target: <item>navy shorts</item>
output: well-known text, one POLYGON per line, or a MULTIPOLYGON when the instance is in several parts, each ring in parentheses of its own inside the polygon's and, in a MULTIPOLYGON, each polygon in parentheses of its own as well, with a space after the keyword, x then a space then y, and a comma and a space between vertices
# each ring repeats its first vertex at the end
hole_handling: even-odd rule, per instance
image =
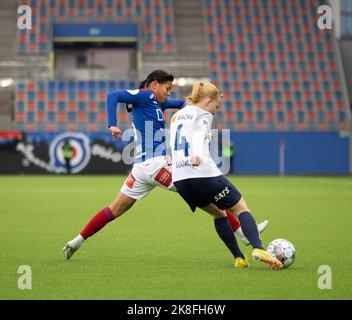
POLYGON ((241 198, 241 194, 225 176, 221 175, 221 176, 205 178, 194 178, 177 181, 174 184, 178 192, 181 196, 188 204, 193 212, 195 211, 196 207, 204 207, 212 203, 222 210, 224 210, 232 207, 239 202, 241 198))

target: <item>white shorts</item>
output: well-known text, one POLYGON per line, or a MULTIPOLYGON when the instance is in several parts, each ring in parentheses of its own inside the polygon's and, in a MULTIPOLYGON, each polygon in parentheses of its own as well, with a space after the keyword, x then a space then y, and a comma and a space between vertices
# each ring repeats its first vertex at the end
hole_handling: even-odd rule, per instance
POLYGON ((131 172, 125 181, 120 191, 124 194, 131 198, 138 200, 143 198, 148 195, 151 190, 156 186, 176 192, 176 189, 172 182, 172 176, 171 172, 172 164, 170 158, 166 156, 162 156, 150 159, 149 159, 141 163, 134 164, 131 172))

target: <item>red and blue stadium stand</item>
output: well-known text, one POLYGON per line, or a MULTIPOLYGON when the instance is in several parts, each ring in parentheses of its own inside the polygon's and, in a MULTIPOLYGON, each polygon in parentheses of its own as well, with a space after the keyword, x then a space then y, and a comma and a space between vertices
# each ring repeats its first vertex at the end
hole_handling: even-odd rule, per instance
MULTIPOLYGON (((107 93, 115 90, 134 89, 138 88, 138 83, 135 81, 71 81, 19 80, 16 85, 15 96, 15 117, 17 129, 24 131, 41 131, 45 132, 58 131, 71 131, 98 132, 107 130, 106 105, 106 97, 107 93)), ((126 110, 125 105, 119 103, 117 110, 119 127, 123 129, 130 127, 131 120, 130 115, 126 110)), ((177 90, 171 93, 171 98, 178 98, 177 90)))
MULTIPOLYGON (((15 117, 18 130, 29 131, 64 131, 68 130, 73 131, 107 131, 106 118, 106 94, 111 91, 129 88, 138 88, 138 83, 134 81, 130 81, 126 82, 122 81, 50 81, 40 80, 36 81, 25 80, 17 82, 15 94, 15 117)), ((129 127, 130 120, 124 105, 118 105, 119 125, 123 128, 129 127)))
POLYGON ((237 0, 203 0, 204 28, 207 37, 210 74, 211 80, 218 85, 224 93, 224 106, 222 110, 227 127, 240 131, 261 130, 315 130, 322 131, 347 129, 346 113, 348 109, 346 95, 341 84, 342 78, 337 66, 337 59, 334 44, 334 37, 331 30, 320 30, 316 25, 316 9, 323 1, 285 0, 257 0, 253 1, 237 0), (230 117, 231 105, 235 116, 230 117))
POLYGON ((24 54, 42 54, 49 53, 51 46, 51 32, 52 24, 57 23, 133 23, 138 24, 144 35, 143 40, 143 51, 146 53, 173 53, 175 49, 174 34, 173 0, 76 0, 18 0, 18 5, 29 5, 32 10, 32 29, 27 32, 29 30, 18 30, 17 39, 19 53, 24 54))

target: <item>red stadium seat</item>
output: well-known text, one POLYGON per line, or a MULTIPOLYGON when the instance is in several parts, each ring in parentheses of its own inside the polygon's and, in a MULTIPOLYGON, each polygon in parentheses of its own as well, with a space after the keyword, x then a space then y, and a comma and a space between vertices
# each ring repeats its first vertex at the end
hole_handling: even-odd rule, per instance
POLYGON ((78 93, 78 100, 82 101, 86 100, 86 92, 82 91, 78 93))
POLYGON ((306 131, 308 130, 308 126, 307 123, 299 123, 297 124, 298 130, 302 131, 306 131))
POLYGON ((48 123, 47 126, 47 131, 50 132, 56 132, 57 130, 57 125, 54 123, 48 123))
POLYGON ((316 107, 318 111, 323 110, 323 102, 321 101, 317 101, 316 103, 316 107))
POLYGON ((294 106, 296 110, 303 110, 304 106, 302 102, 300 101, 298 101, 294 103, 294 106))
POLYGON ((37 128, 35 124, 33 123, 26 123, 26 131, 31 132, 37 131, 37 128))
POLYGON ((68 123, 67 125, 67 129, 70 131, 77 131, 77 124, 75 123, 68 123))
POLYGON ((315 120, 315 113, 313 112, 308 112, 308 122, 314 122, 315 120))
POLYGON ((29 82, 27 86, 27 90, 30 91, 35 91, 36 89, 36 84, 33 82, 29 82))
POLYGON ((325 91, 324 94, 324 98, 327 100, 331 100, 332 98, 332 93, 329 91, 325 91))
POLYGON ((64 112, 60 112, 57 114, 57 118, 59 122, 66 122, 66 113, 64 112))
POLYGON ((262 122, 263 123, 257 123, 255 126, 256 130, 259 131, 266 131, 267 129, 267 128, 266 124, 262 122))
POLYGON ((80 112, 79 111, 78 116, 79 121, 84 122, 87 120, 87 113, 85 112, 80 112))
POLYGON ((328 117, 328 121, 331 122, 335 122, 336 118, 336 114, 332 111, 329 111, 327 115, 328 117))
POLYGON ((233 112, 226 112, 225 116, 225 120, 229 122, 232 122, 234 120, 234 116, 233 112))
POLYGON ((104 112, 99 112, 98 115, 98 121, 102 122, 106 122, 106 113, 104 112))
POLYGON ((25 120, 25 114, 22 112, 17 112, 15 118, 17 122, 24 122, 25 120))
POLYGON ((45 92, 41 91, 40 90, 37 94, 37 100, 40 101, 44 101, 46 97, 45 92))
POLYGON ((326 123, 318 123, 317 125, 317 129, 321 131, 324 131, 328 129, 328 127, 326 123))
POLYGON ((277 131, 286 131, 287 129, 287 125, 284 123, 276 123, 275 128, 277 131))
POLYGON ((58 97, 59 101, 65 101, 67 99, 67 95, 66 92, 62 91, 58 93, 58 97))
POLYGON ((287 121, 290 122, 294 122, 294 113, 292 111, 288 111, 287 114, 287 121))
POLYGON ((255 109, 258 110, 262 110, 263 108, 263 106, 261 102, 255 102, 255 109))
POLYGON ((96 102, 89 102, 88 105, 88 110, 91 111, 95 111, 97 110, 97 106, 96 102))
POLYGON ((236 103, 235 101, 235 110, 242 110, 242 103, 237 101, 236 103))
POLYGON ((27 105, 27 110, 30 111, 34 111, 35 110, 35 106, 34 102, 28 102, 27 105))
POLYGON ((344 101, 337 101, 336 106, 337 106, 337 110, 346 110, 346 107, 344 101))
POLYGON ((320 82, 318 81, 313 81, 313 89, 318 90, 320 90, 321 89, 320 84, 320 82))
POLYGON ((88 131, 93 132, 98 131, 98 125, 95 123, 88 123, 88 131))
POLYGON ((311 95, 312 97, 311 92, 308 91, 304 91, 304 99, 307 100, 311 100, 311 95))
POLYGON ((244 131, 248 130, 247 129, 245 124, 243 123, 236 123, 235 130, 239 132, 244 131))
POLYGON ((278 101, 277 100, 274 104, 274 106, 276 110, 276 111, 280 111, 283 110, 283 106, 282 102, 278 101))
POLYGON ((48 102, 48 110, 51 111, 55 111, 56 109, 56 104, 53 102, 48 102))
POLYGON ((245 121, 248 122, 253 122, 254 118, 253 112, 249 111, 251 112, 246 112, 245 115, 245 121))
POLYGON ((70 101, 68 104, 68 110, 71 111, 75 111, 77 107, 76 102, 74 101, 70 101))
POLYGON ((129 120, 129 116, 127 112, 120 112, 118 115, 118 121, 121 122, 127 122, 129 120))
POLYGON ((24 101, 26 96, 24 92, 18 92, 17 95, 17 101, 24 101))
POLYGON ((273 122, 274 120, 274 115, 272 111, 268 111, 267 113, 266 111, 266 121, 269 122, 273 122))

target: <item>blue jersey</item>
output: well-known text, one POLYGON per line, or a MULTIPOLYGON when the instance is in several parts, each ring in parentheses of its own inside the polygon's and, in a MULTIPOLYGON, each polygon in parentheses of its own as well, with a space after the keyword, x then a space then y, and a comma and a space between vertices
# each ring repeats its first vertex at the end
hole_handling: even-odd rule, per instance
POLYGON ((165 120, 163 114, 164 110, 170 108, 181 108, 186 101, 182 99, 167 99, 165 103, 161 104, 157 101, 153 92, 148 89, 138 89, 136 90, 124 90, 112 92, 107 95, 108 126, 117 126, 116 109, 118 103, 125 103, 132 104, 132 122, 134 129, 134 137, 136 144, 136 151, 134 161, 136 163, 142 162, 153 157, 166 155, 165 134, 164 136, 165 124, 165 120))

